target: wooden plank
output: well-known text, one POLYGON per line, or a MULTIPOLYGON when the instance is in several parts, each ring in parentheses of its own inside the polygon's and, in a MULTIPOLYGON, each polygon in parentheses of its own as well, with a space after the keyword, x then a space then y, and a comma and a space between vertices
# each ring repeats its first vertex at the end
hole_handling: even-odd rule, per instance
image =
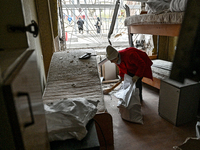
POLYGON ((158 89, 160 89, 160 79, 154 78, 153 76, 153 81, 150 79, 144 77, 142 80, 142 82, 154 87, 158 89))
POLYGON ((130 26, 130 32, 136 34, 150 34, 155 35, 172 36, 177 36, 179 35, 180 27, 181 29, 181 24, 151 24, 153 25, 150 24, 146 25, 134 25, 130 26))

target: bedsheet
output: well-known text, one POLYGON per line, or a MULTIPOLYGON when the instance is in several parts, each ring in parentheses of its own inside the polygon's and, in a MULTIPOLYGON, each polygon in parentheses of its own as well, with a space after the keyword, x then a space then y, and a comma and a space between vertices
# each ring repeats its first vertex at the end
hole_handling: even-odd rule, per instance
POLYGON ((181 24, 183 20, 184 14, 184 12, 166 12, 168 13, 156 14, 147 14, 137 15, 131 16, 126 18, 124 23, 126 27, 127 26, 135 25, 150 24, 181 24))

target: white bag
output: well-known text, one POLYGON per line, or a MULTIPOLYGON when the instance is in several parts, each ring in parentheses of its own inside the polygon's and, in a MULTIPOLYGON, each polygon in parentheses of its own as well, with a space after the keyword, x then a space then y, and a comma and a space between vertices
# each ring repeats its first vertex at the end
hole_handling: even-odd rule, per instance
POLYGON ((117 108, 118 107, 122 118, 125 120, 132 122, 137 123, 143 124, 143 117, 141 111, 141 105, 139 95, 139 90, 140 89, 136 88, 136 83, 133 83, 132 81, 132 77, 128 76, 130 75, 125 74, 124 78, 124 82, 120 90, 113 95, 118 98, 119 98, 118 104, 117 108))
POLYGON ((93 101, 87 100, 84 98, 65 98, 58 101, 56 102, 49 106, 50 105, 44 105, 47 124, 47 127, 49 139, 51 141, 59 140, 63 140, 75 138, 78 140, 82 140, 86 135, 87 133, 86 126, 90 119, 92 119, 95 115, 97 111, 97 107, 96 107, 99 101, 95 102, 93 101))

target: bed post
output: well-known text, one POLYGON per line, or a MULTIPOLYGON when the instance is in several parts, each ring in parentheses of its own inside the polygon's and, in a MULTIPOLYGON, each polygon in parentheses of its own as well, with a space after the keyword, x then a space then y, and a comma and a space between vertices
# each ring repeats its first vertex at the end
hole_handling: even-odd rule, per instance
MULTIPOLYGON (((134 34, 130 33, 130 26, 127 27, 128 31, 129 45, 130 47, 134 47, 133 41, 132 37, 133 35, 134 34)), ((130 10, 128 6, 128 5, 125 4, 126 16, 127 17, 131 16, 130 15, 130 10)))
POLYGON ((157 35, 157 58, 158 60, 159 52, 159 37, 161 36, 157 35))

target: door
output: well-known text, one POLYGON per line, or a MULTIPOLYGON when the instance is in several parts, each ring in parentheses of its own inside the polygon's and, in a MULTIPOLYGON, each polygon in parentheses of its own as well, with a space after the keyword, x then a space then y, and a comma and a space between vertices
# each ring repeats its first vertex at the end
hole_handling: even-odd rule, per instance
POLYGON ((10 27, 15 26, 19 26, 23 27, 25 25, 24 21, 24 17, 22 7, 21 0, 1 0, 0 3, 0 11, 1 9, 0 18, 1 21, 0 26, 0 39, 1 37, 0 44, 0 49, 24 49, 28 48, 28 45, 26 33, 17 30, 14 32, 13 33, 10 27))
POLYGON ((9 77, 4 81, 3 86, 3 94, 9 118, 9 122, 10 122, 14 139, 16 149, 28 149, 26 150, 33 149, 42 150, 49 149, 46 122, 43 103, 42 102, 42 93, 40 81, 39 74, 36 61, 36 55, 33 50, 29 50, 25 52, 16 66, 12 71, 9 77))

